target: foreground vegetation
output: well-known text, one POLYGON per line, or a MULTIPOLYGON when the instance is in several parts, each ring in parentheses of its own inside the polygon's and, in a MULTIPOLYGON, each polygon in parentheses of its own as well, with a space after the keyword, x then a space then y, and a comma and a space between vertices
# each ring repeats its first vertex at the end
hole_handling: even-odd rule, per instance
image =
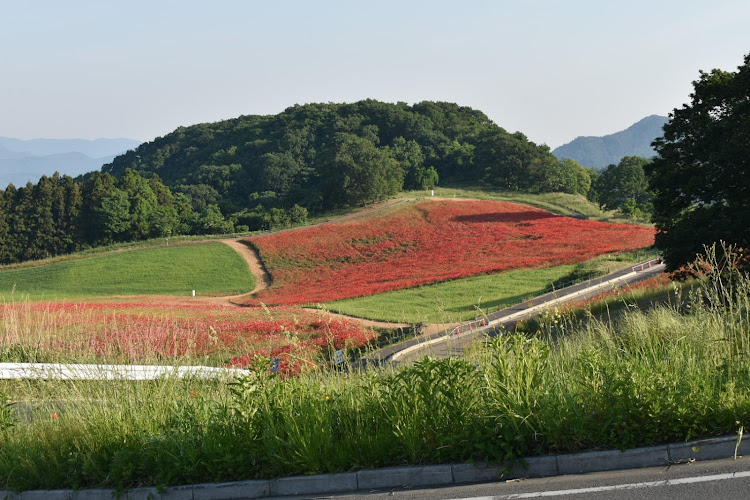
POLYGON ((294 378, 279 378, 261 361, 249 377, 233 381, 162 380, 157 382, 109 384, 74 382, 3 382, 0 387, 10 401, 0 413, 0 473, 5 486, 18 489, 105 486, 162 485, 341 471, 388 465, 512 459, 528 455, 602 448, 625 448, 734 432, 749 424, 750 404, 750 279, 714 263, 712 276, 698 285, 688 308, 675 305, 627 313, 615 320, 559 318, 533 335, 509 334, 496 339, 472 359, 424 360, 409 366, 362 373, 316 373, 294 378))
POLYGON ((0 270, 0 297, 8 302, 15 293, 16 298, 45 299, 90 297, 120 295, 192 295, 192 290, 201 295, 233 295, 251 291, 255 285, 255 279, 244 261, 235 250, 220 242, 174 245, 92 255, 87 258, 58 261, 42 266, 12 268, 0 270))

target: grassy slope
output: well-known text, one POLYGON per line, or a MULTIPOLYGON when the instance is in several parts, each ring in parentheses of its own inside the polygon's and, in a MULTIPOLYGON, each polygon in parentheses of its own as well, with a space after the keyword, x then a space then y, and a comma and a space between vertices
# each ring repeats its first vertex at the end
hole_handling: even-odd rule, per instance
POLYGON ((101 254, 87 258, 62 261, 41 266, 0 270, 0 295, 6 300, 13 294, 27 296, 33 300, 119 295, 164 294, 187 295, 194 289, 198 295, 227 295, 248 292, 254 287, 255 280, 242 258, 232 249, 221 242, 203 244, 177 245, 101 254))
POLYGON ((322 306, 330 311, 353 316, 388 321, 414 323, 447 323, 475 318, 504 306, 519 303, 542 290, 547 289, 551 283, 573 272, 574 264, 541 269, 513 271, 500 274, 478 276, 373 295, 327 303, 322 306))
MULTIPOLYGON (((608 222, 629 223, 636 223, 631 219, 620 218, 616 211, 603 211, 594 203, 588 200, 584 196, 564 193, 551 193, 535 194, 511 191, 506 192, 493 190, 483 186, 467 185, 466 186, 444 187, 439 187, 434 190, 434 197, 451 197, 473 199, 482 199, 498 201, 506 201, 531 205, 561 215, 608 222)), ((423 191, 404 192, 399 196, 408 197, 428 198, 430 194, 423 191)))
POLYGON ((153 383, 0 382, 0 387, 12 400, 39 401, 19 408, 33 417, 15 423, 6 412, 5 431, 0 417, 0 474, 8 488, 24 489, 185 484, 347 471, 392 465, 494 461, 528 456, 600 449, 624 449, 726 434, 747 427, 750 413, 750 357, 749 301, 750 283, 746 277, 739 283, 734 304, 708 290, 695 294, 726 307, 696 308, 690 315, 664 307, 647 312, 629 311, 616 321, 590 320, 581 325, 561 317, 553 331, 531 337, 509 333, 467 359, 422 360, 412 365, 367 372, 332 372, 294 378, 278 378, 262 369, 243 382, 232 385, 205 381, 164 379, 153 383), (59 400, 76 400, 75 404, 61 404, 59 400))
POLYGON ((387 321, 414 323, 447 323, 470 320, 501 308, 516 304, 550 290, 555 282, 561 281, 570 283, 576 279, 611 272, 647 258, 644 252, 629 252, 620 255, 599 257, 578 265, 565 265, 539 269, 517 270, 498 274, 477 276, 368 296, 332 302, 321 305, 326 310, 356 317, 387 321))

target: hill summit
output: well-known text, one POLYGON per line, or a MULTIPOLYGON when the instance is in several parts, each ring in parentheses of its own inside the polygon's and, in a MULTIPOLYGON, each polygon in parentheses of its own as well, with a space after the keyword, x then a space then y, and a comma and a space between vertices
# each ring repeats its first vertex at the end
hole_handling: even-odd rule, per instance
POLYGON ((652 115, 642 119, 626 129, 616 133, 600 137, 586 136, 580 136, 572 141, 551 151, 558 159, 569 158, 574 160, 584 166, 600 170, 611 164, 617 164, 624 156, 638 156, 649 158, 655 154, 651 146, 652 141, 663 134, 662 126, 670 120, 666 116, 652 115))

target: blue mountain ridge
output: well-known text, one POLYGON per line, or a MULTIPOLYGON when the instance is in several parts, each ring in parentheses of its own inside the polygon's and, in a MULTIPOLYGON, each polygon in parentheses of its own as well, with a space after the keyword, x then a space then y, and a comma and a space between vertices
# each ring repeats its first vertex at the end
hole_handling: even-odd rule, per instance
POLYGON ((656 154, 650 144, 653 140, 663 135, 663 125, 669 121, 668 117, 656 115, 651 115, 637 122, 623 131, 601 137, 583 136, 578 137, 572 141, 551 151, 558 159, 571 158, 586 167, 602 170, 611 164, 617 164, 624 156, 638 156, 650 158, 656 154))
POLYGON ((111 162, 116 156, 136 147, 141 143, 138 141, 124 138, 87 140, 83 139, 34 139, 28 140, 0 137, 0 190, 12 182, 17 188, 29 182, 36 183, 44 175, 49 176, 56 172, 74 177, 89 172, 100 169, 102 165, 111 162))

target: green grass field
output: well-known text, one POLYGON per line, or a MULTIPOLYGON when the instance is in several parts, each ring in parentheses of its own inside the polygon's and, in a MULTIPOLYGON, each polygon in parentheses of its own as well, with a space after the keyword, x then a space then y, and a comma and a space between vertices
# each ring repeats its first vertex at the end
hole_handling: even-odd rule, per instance
POLYGON ((12 297, 36 300, 122 295, 191 295, 194 289, 197 295, 228 295, 249 292, 255 287, 255 280, 242 258, 231 247, 219 242, 197 244, 189 244, 111 252, 86 258, 62 261, 34 267, 0 270, 0 297, 6 301, 12 297))
POLYGON ((321 307, 332 312, 368 319, 407 323, 448 323, 471 320, 504 307, 516 304, 550 290, 557 281, 570 282, 577 278, 606 274, 652 257, 653 253, 650 249, 607 256, 602 256, 580 264, 564 265, 538 269, 525 269, 496 274, 471 277, 445 282, 322 304, 321 307))
POLYGON ((5 488, 18 490, 99 487, 126 488, 274 478, 293 475, 346 472, 385 466, 505 461, 526 457, 600 449, 626 449, 742 432, 750 423, 750 357, 750 280, 745 274, 732 281, 736 286, 729 295, 724 283, 707 278, 693 294, 695 306, 688 315, 673 307, 657 307, 647 312, 631 308, 617 319, 562 315, 537 334, 529 336, 511 332, 477 348, 468 358, 423 359, 413 364, 368 371, 330 371, 294 377, 279 377, 260 364, 247 378, 219 381, 163 379, 154 382, 0 381, 0 474, 5 488))
POLYGON ((412 323, 447 323, 471 319, 496 310, 500 307, 521 302, 535 294, 550 287, 553 282, 572 273, 576 265, 564 265, 549 268, 513 271, 494 275, 484 275, 350 299, 323 304, 323 308, 330 311, 357 317, 386 321, 412 323))

